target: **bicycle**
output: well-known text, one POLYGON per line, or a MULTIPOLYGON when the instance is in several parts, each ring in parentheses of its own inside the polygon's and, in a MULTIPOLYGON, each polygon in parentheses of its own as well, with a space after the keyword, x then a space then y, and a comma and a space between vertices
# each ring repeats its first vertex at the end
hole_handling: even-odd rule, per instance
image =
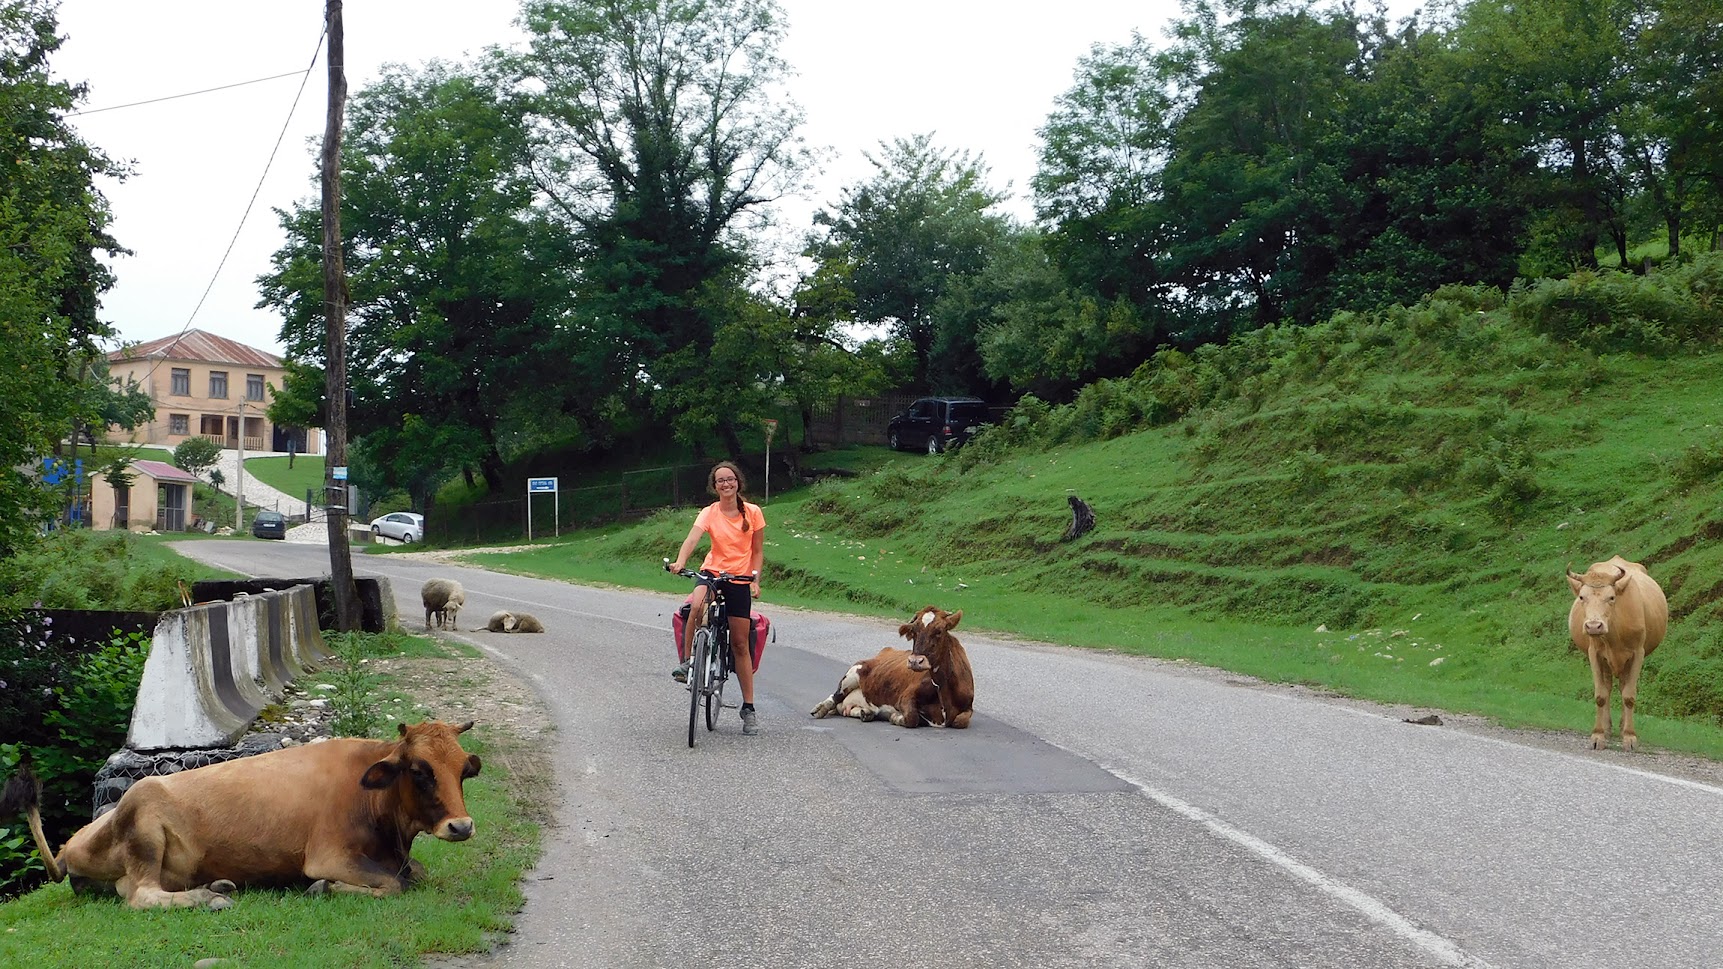
POLYGON ((708 587, 704 617, 689 616, 689 622, 696 623, 690 655, 687 687, 690 694, 688 745, 692 749, 695 745, 701 706, 704 702, 704 717, 707 731, 714 731, 723 705, 723 691, 733 670, 728 614, 722 587, 734 581, 752 581, 752 576, 720 572, 715 574, 691 569, 671 570, 669 559, 664 559, 665 570, 681 577, 699 580, 708 587))

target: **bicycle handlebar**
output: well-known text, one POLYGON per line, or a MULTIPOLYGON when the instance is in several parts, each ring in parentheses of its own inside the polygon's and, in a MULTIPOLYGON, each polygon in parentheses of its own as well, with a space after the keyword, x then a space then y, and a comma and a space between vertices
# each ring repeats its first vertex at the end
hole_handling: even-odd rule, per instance
POLYGON ((664 558, 663 563, 664 570, 672 574, 687 578, 711 578, 723 582, 736 582, 740 581, 751 582, 756 581, 757 577, 752 574, 733 575, 727 572, 720 572, 715 574, 691 569, 685 567, 679 571, 672 569, 669 558, 664 558))

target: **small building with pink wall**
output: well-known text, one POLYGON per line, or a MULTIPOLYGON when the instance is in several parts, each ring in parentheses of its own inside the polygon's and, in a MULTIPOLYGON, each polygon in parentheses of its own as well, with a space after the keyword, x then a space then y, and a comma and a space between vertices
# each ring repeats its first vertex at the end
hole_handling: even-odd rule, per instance
POLYGON ((97 474, 90 479, 91 505, 90 527, 94 530, 124 529, 135 531, 186 531, 193 520, 193 490, 200 479, 170 464, 152 460, 134 460, 130 466, 133 480, 129 488, 119 492, 103 475, 97 474))

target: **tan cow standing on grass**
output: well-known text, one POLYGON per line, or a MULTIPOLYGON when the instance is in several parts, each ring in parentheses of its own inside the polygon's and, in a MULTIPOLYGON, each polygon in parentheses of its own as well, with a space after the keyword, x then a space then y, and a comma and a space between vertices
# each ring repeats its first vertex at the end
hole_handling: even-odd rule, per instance
POLYGON ((1638 680, 1645 660, 1665 638, 1668 621, 1668 605, 1663 591, 1641 565, 1616 556, 1605 562, 1592 564, 1583 576, 1567 570, 1567 579, 1576 596, 1568 617, 1572 643, 1588 656, 1593 677, 1596 712, 1590 747, 1604 749, 1610 728, 1610 699, 1614 681, 1619 680, 1622 699, 1621 739, 1623 750, 1634 750, 1637 743, 1633 720, 1638 680))

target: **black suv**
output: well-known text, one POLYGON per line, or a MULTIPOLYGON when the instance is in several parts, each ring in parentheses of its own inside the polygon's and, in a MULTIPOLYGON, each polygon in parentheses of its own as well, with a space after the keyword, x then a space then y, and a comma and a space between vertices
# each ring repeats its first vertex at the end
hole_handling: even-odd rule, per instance
POLYGON ((982 425, 988 422, 989 413, 985 401, 972 397, 925 397, 915 401, 908 411, 891 419, 888 425, 888 445, 894 449, 926 450, 928 454, 936 454, 967 441, 982 425))

